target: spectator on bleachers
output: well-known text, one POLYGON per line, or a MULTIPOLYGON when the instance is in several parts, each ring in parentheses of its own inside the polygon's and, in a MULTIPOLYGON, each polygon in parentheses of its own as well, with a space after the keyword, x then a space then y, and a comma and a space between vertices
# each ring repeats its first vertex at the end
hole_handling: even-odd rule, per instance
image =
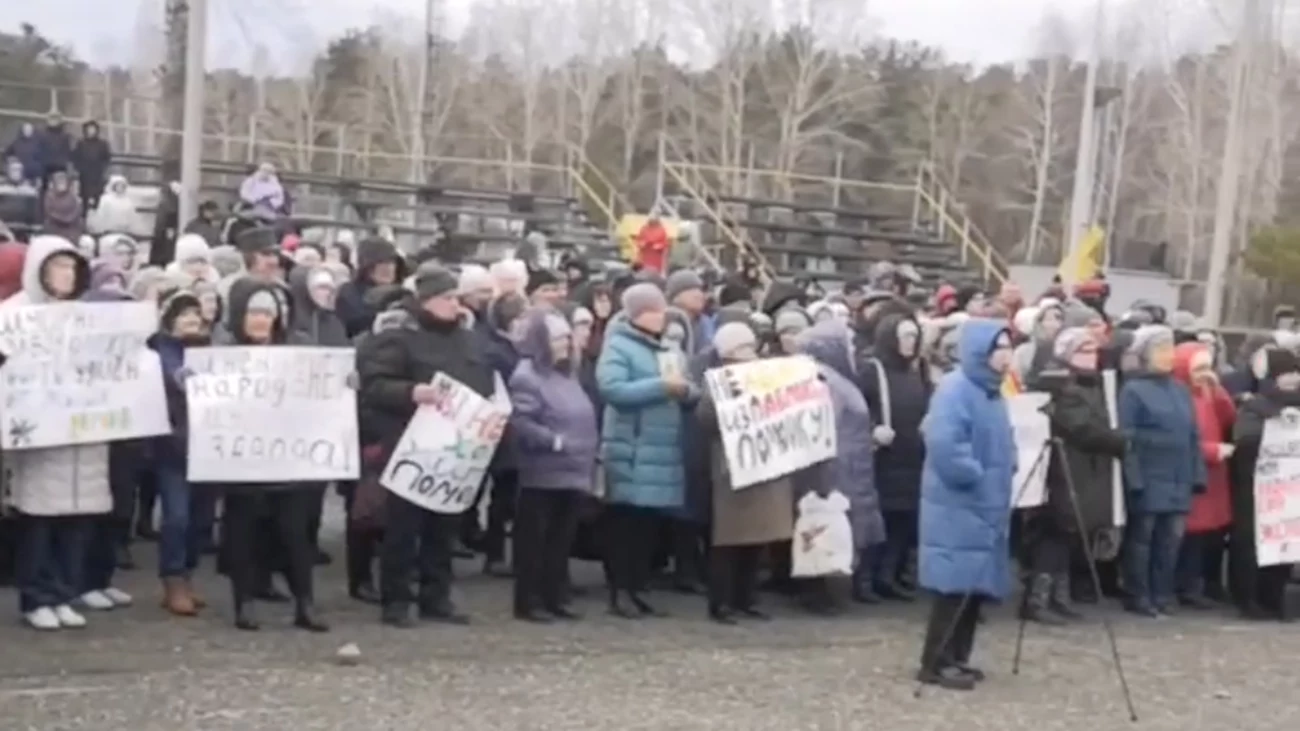
POLYGON ((42 177, 40 154, 40 144, 33 123, 23 123, 18 134, 6 147, 4 151, 4 157, 8 159, 12 158, 21 163, 21 170, 27 182, 38 185, 42 177))
POLYGON ((9 159, 3 180, 0 180, 0 219, 18 239, 25 240, 38 223, 39 201, 38 192, 25 173, 20 158, 14 157, 9 159))
POLYGON ((259 218, 266 220, 275 220, 286 212, 286 197, 284 189, 279 180, 274 166, 269 163, 263 163, 242 182, 239 193, 241 202, 252 207, 259 218))
POLYGON ((215 249, 223 243, 221 235, 221 213, 219 205, 214 201, 209 200, 201 203, 195 218, 185 224, 183 233, 201 235, 210 247, 215 249))
POLYGON ((44 216, 43 229, 44 234, 60 236, 69 241, 77 242, 83 233, 84 225, 82 206, 75 187, 67 171, 59 168, 49 175, 49 188, 45 194, 43 202, 43 212, 44 216))
POLYGON ((178 225, 180 184, 164 170, 163 179, 172 181, 159 188, 160 195, 155 218, 154 229, 150 244, 149 264, 161 268, 173 261, 178 225))
POLYGON ((47 190, 53 181, 53 176, 60 172, 67 173, 71 162, 74 142, 65 125, 61 114, 54 113, 49 116, 47 126, 38 137, 39 163, 42 170, 43 190, 47 190))
MULTIPOLYGON (((134 231, 137 214, 136 207, 129 195, 129 184, 124 176, 115 175, 110 178, 106 189, 102 195, 97 195, 97 205, 87 213, 87 230, 97 235, 112 233, 130 233, 134 231)), ((82 192, 82 200, 86 200, 86 194, 82 192)))
POLYGON ((649 270, 659 274, 665 273, 671 241, 668 230, 656 215, 651 215, 638 233, 636 239, 636 262, 644 270, 649 270))
POLYGON ((108 168, 112 161, 112 151, 108 142, 101 137, 99 124, 93 120, 84 123, 82 129, 82 138, 76 142, 75 146, 71 152, 70 161, 77 174, 79 192, 83 203, 83 210, 86 215, 97 208, 104 190, 108 168))

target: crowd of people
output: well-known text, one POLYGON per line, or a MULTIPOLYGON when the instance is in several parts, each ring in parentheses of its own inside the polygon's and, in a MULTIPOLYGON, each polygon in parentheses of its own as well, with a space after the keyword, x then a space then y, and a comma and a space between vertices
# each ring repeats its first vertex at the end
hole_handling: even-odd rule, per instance
MULTIPOLYGON (((582 590, 569 579, 570 558, 599 560, 605 569, 607 610, 629 620, 658 616, 651 586, 702 594, 706 616, 720 624, 767 620, 758 590, 788 596, 808 612, 833 613, 853 602, 914 601, 920 589, 933 596, 917 678, 940 687, 970 690, 985 676, 970 663, 982 606, 1024 588, 1018 609, 1023 620, 1056 625, 1082 618, 1079 606, 1116 596, 1136 615, 1159 617, 1234 601, 1246 618, 1290 619, 1285 596, 1290 566, 1257 568, 1252 479, 1266 420, 1300 407, 1294 312, 1278 312, 1277 333, 1251 340, 1230 366, 1219 338, 1191 317, 1139 302, 1111 322, 1104 279, 1053 289, 1031 304, 1010 284, 997 294, 946 286, 918 306, 914 271, 886 263, 816 302, 795 283, 775 282, 759 295, 742 276, 710 281, 690 269, 662 272, 658 263, 601 278, 573 257, 556 272, 521 259, 454 267, 405 257, 384 237, 327 247, 284 240, 273 228, 252 226, 221 246, 198 230, 177 236, 167 266, 144 265, 131 238, 112 235, 81 243, 56 231, 0 247, 0 310, 65 301, 145 301, 157 304, 158 331, 149 341, 161 364, 172 434, 149 439, 4 452, 7 517, 0 523, 1 569, 11 571, 25 622, 41 632, 86 626, 86 612, 130 605, 133 598, 113 584, 116 570, 133 566, 130 536, 156 537, 163 606, 176 617, 192 617, 206 608, 193 576, 206 552, 230 580, 235 627, 259 630, 258 603, 293 600, 295 626, 320 633, 329 629, 314 601, 313 569, 330 558, 318 541, 325 484, 212 484, 187 480, 187 352, 216 345, 354 347, 361 479, 336 483, 347 507, 346 570, 350 597, 379 606, 379 620, 394 627, 471 621, 452 600, 453 556, 481 554, 485 573, 514 577, 513 616, 530 623, 576 620, 582 590), (717 367, 788 355, 810 358, 831 398, 838 449, 829 461, 737 490, 724 452, 719 412, 704 374, 717 367), (488 399, 500 379, 514 408, 478 498, 488 501, 484 526, 477 506, 458 516, 434 512, 381 487, 378 477, 419 407, 438 400, 432 380, 441 373, 488 399), (801 497, 843 495, 855 552, 848 593, 831 577, 792 577, 791 550, 801 497), (1051 450, 1043 506, 1015 511, 1018 451, 1007 403, 1014 393, 1050 393, 1051 450), (1102 383, 1110 371, 1118 383, 1113 405, 1102 383)), ((272 191, 258 200, 282 206, 272 191)))

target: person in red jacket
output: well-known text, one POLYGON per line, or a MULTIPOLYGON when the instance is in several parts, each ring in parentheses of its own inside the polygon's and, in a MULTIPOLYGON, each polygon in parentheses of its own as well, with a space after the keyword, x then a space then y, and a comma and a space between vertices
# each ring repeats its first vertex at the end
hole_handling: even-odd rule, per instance
POLYGON ((671 244, 669 232, 657 216, 651 216, 637 234, 636 240, 638 263, 642 269, 661 274, 665 274, 669 250, 671 244))
POLYGON ((1175 349, 1175 376, 1190 388, 1195 409, 1202 456, 1206 463, 1208 477, 1205 491, 1194 497, 1178 561, 1176 589, 1181 605, 1194 608, 1208 608, 1227 598, 1223 586, 1225 545, 1232 518, 1229 460, 1233 455, 1232 428, 1237 415, 1232 399, 1216 378, 1211 351, 1202 343, 1184 343, 1175 349))

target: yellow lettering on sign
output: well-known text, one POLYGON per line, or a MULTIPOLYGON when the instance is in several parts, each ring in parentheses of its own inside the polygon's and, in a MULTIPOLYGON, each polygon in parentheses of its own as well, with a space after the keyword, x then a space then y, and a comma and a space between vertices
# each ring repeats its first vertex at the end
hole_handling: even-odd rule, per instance
POLYGON ((104 411, 74 414, 70 420, 70 434, 75 439, 80 439, 102 435, 107 436, 127 429, 130 425, 130 410, 125 408, 104 411))

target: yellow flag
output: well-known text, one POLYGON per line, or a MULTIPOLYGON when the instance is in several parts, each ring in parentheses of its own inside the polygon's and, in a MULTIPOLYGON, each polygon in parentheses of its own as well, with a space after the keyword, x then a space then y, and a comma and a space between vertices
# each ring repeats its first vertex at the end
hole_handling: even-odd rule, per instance
POLYGON ((1068 285, 1073 285, 1093 279, 1101 268, 1105 250, 1105 231, 1094 224, 1082 238, 1077 249, 1066 254, 1059 267, 1058 271, 1062 281, 1068 285))

